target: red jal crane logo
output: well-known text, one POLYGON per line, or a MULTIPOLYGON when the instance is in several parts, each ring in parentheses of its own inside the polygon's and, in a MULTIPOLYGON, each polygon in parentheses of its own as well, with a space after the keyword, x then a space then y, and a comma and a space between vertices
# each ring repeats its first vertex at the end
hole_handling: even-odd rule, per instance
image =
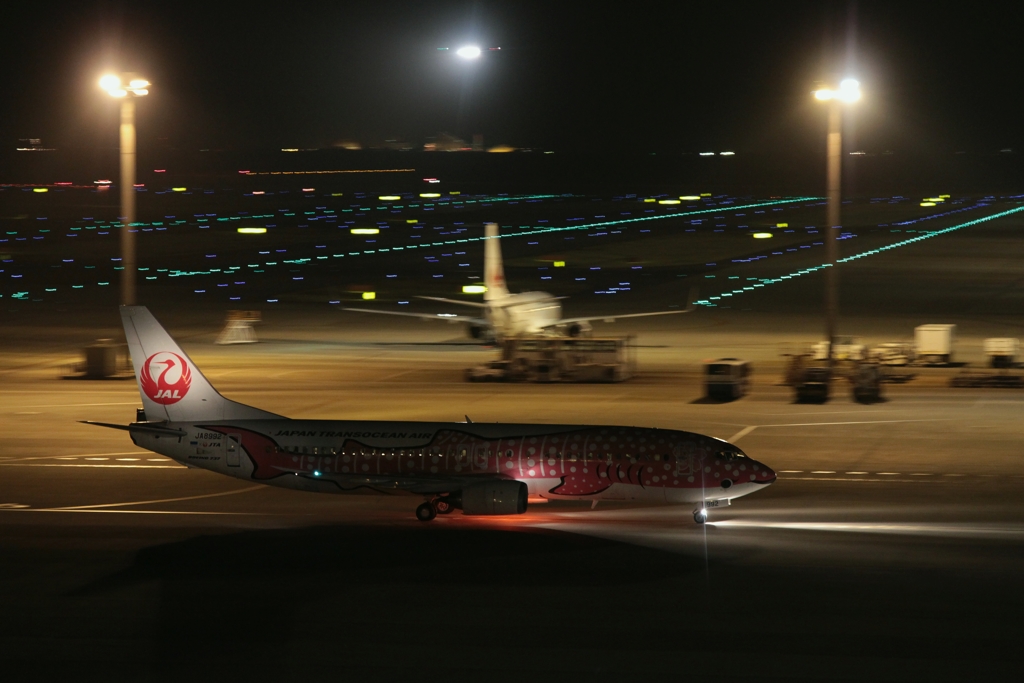
POLYGON ((156 403, 163 405, 174 404, 186 396, 191 384, 191 371, 188 365, 182 357, 172 352, 159 352, 147 358, 143 366, 141 374, 141 387, 144 394, 156 403))

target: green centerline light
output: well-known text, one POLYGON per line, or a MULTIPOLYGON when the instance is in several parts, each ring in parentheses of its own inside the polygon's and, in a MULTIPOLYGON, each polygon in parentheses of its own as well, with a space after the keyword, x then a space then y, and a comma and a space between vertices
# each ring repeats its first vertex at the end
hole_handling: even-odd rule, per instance
MULTIPOLYGON (((836 263, 846 263, 896 248, 904 246, 986 222, 1024 211, 1024 205, 1016 208, 994 214, 939 230, 933 231, 877 248, 839 259, 836 263)), ((832 266, 828 262, 820 265, 797 271, 774 278, 766 278, 761 280, 761 284, 754 286, 759 287, 780 282, 821 270, 832 266)), ((746 288, 729 291, 694 302, 694 304, 712 307, 717 306, 713 301, 719 300, 723 297, 744 293, 746 288)))

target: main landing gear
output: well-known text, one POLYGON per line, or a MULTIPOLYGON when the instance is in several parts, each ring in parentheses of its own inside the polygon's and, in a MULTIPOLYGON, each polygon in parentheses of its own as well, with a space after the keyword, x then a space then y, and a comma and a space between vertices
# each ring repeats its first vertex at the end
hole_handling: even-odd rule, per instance
POLYGON ((454 501, 450 496, 443 496, 423 503, 416 508, 416 516, 418 520, 425 522, 431 521, 439 514, 445 515, 451 513, 457 506, 457 497, 454 501))

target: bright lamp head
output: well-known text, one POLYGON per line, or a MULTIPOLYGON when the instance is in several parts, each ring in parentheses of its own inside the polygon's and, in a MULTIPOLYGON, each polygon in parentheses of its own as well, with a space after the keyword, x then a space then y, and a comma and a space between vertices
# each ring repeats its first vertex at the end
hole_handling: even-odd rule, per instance
POLYGON ((475 59, 481 56, 481 49, 477 46, 465 46, 458 49, 455 53, 459 56, 466 59, 475 59))
POLYGON ((837 100, 848 103, 858 101, 861 97, 859 82, 854 79, 844 79, 840 84, 839 88, 834 90, 825 88, 816 90, 812 93, 818 101, 822 101, 837 100))
POLYGON ((108 91, 112 91, 120 88, 121 83, 120 78, 114 75, 109 74, 104 76, 98 81, 101 88, 108 91))

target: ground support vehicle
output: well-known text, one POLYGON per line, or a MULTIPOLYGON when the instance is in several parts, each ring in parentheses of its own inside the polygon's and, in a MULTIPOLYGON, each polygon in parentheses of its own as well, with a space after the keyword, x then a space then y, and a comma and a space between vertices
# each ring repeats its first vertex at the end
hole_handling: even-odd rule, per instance
POLYGON ((577 338, 552 336, 509 337, 500 343, 500 359, 466 370, 467 381, 560 382, 620 382, 632 377, 636 370, 634 336, 577 338))

